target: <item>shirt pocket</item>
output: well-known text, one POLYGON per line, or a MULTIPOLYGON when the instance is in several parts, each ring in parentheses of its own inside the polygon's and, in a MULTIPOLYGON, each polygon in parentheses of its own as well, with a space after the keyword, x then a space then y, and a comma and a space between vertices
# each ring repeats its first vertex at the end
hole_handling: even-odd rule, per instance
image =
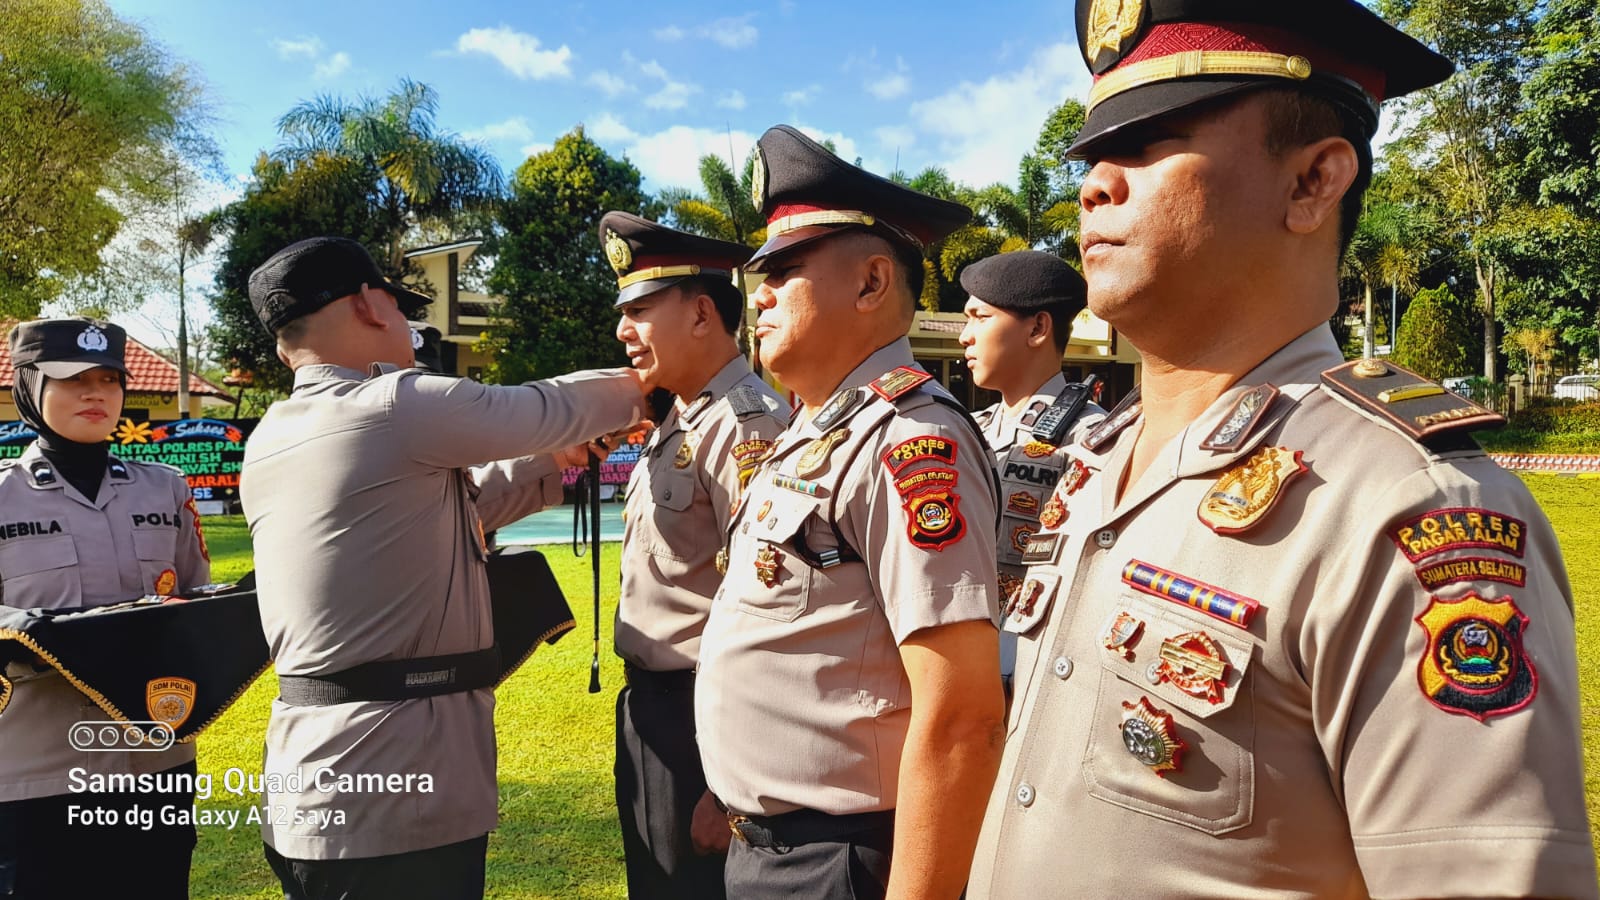
POLYGON ((748 535, 753 539, 746 543, 750 554, 742 563, 754 568, 753 577, 740 582, 751 586, 737 600, 738 608, 751 615, 783 622, 792 622, 805 611, 814 573, 813 569, 793 547, 793 538, 802 535, 819 503, 816 498, 780 490, 776 495, 761 501, 753 513, 748 513, 750 525, 748 535))
POLYGON ((12 540, 0 545, 0 584, 4 604, 19 608, 66 609, 83 606, 82 583, 77 569, 78 557, 73 537, 66 534, 20 541, 12 540))
POLYGON ((648 519, 647 536, 641 535, 640 547, 650 555, 679 562, 690 562, 696 548, 710 542, 719 542, 720 535, 716 534, 713 526, 710 534, 698 532, 692 525, 687 514, 693 502, 696 486, 693 468, 680 469, 667 467, 661 471, 651 472, 651 508, 644 512, 648 519))
POLYGON ((178 583, 175 562, 177 532, 175 528, 140 528, 133 531, 133 546, 140 570, 140 589, 144 594, 161 593, 173 593, 185 586, 178 583))
POLYGON ((1102 666, 1083 770, 1091 797, 1216 836, 1245 827, 1253 821, 1255 708, 1249 672, 1255 650, 1248 636, 1232 627, 1134 592, 1123 591, 1107 622, 1096 624, 1102 666))

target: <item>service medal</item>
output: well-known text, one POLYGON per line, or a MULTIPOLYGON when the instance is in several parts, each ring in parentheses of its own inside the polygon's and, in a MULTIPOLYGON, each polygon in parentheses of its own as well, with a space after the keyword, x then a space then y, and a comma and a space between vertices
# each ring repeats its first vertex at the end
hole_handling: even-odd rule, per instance
POLYGON ((673 465, 675 469, 686 469, 692 464, 695 450, 694 441, 692 435, 686 434, 675 454, 673 465))
POLYGON ((757 578, 766 588, 773 588, 778 582, 779 567, 782 557, 780 553, 770 544, 763 544, 756 557, 754 566, 757 578))
POLYGON ((1154 679, 1171 683, 1186 694, 1204 699, 1213 704, 1221 703, 1228 664, 1224 655, 1213 639, 1203 632, 1197 631, 1178 635, 1163 641, 1159 651, 1160 660, 1154 671, 1154 679))
POLYGON ((1137 704, 1124 701, 1121 705, 1124 710, 1120 727, 1123 744, 1128 753, 1160 777, 1165 777, 1165 772, 1179 770, 1181 765, 1180 755, 1188 746, 1177 735, 1172 716, 1153 707, 1147 698, 1141 697, 1137 704))
POLYGON ((1050 499, 1043 508, 1040 514, 1040 524, 1046 528, 1053 529, 1059 526, 1067 517, 1067 511, 1058 494, 1053 493, 1050 499))

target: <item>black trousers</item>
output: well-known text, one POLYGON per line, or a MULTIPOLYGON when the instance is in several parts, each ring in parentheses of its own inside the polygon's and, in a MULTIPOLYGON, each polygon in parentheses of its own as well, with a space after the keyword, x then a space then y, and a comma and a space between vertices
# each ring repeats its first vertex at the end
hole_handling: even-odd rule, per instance
MULTIPOLYGON (((75 900, 104 897, 137 897, 155 900, 183 900, 188 897, 190 862, 197 838, 194 826, 161 823, 163 808, 188 814, 194 802, 193 790, 144 793, 113 792, 68 794, 0 803, 0 898, 7 900, 75 900), (82 824, 85 810, 117 814, 117 824, 82 824), (134 823, 127 822, 129 810, 137 808, 134 823), (69 811, 75 818, 69 825, 69 811)), ((159 773, 161 777, 195 775, 196 763, 190 762, 159 773)), ((182 780, 192 786, 191 777, 182 780)))
POLYGON ((283 887, 285 900, 482 900, 485 887, 485 866, 488 835, 439 847, 386 856, 350 859, 308 860, 286 858, 267 845, 263 846, 268 863, 283 887))
POLYGON ((647 685, 629 685, 618 696, 615 770, 616 794, 631 900, 720 900, 723 896, 723 855, 696 855, 690 835, 691 814, 707 787, 694 734, 693 689, 659 690, 647 685))
POLYGON ((731 846, 726 868, 726 893, 734 900, 881 900, 887 891, 893 843, 893 829, 892 825, 846 836, 838 840, 821 841, 790 846, 755 846, 735 838, 731 846))

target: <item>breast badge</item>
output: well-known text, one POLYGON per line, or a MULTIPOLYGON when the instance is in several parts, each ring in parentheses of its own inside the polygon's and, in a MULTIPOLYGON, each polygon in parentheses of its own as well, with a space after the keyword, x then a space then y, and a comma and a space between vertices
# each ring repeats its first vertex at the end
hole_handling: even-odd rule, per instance
POLYGON ((1034 531, 1034 526, 1030 524, 1015 527, 1010 538, 1012 546, 1019 554, 1025 552, 1028 542, 1034 531))
POLYGON ((1054 445, 1040 441, 1030 441, 1021 449, 1025 456, 1036 459, 1047 457, 1054 453, 1056 449, 1054 445))
POLYGON ((153 593, 162 596, 171 596, 177 589, 177 577, 175 571, 169 568, 162 571, 155 580, 153 593))
POLYGON ((848 427, 842 429, 831 431, 814 441, 803 450, 797 461, 795 474, 802 479, 810 479, 824 470, 827 466, 827 461, 834 447, 848 437, 850 433, 848 427))
POLYGON ((1167 771, 1180 771, 1182 754, 1187 748, 1186 743, 1179 738, 1171 715, 1152 706, 1148 698, 1141 697, 1137 703, 1124 702, 1120 728, 1123 744, 1128 753, 1163 779, 1167 771))
POLYGON ((1085 485, 1090 476, 1090 471, 1083 461, 1073 458, 1060 480, 1060 489, 1069 498, 1085 485))
POLYGON ((1068 515, 1066 508, 1058 493, 1053 493, 1041 511, 1040 516, 1040 524, 1047 529, 1055 529, 1065 521, 1068 515))
POLYGON ((695 450, 695 443, 691 435, 686 434, 675 453, 673 465, 675 469, 686 469, 692 464, 695 450))
POLYGON ((1508 714, 1529 705, 1537 692, 1537 673, 1522 644, 1529 620, 1509 597, 1490 602, 1474 593, 1452 602, 1435 597, 1416 620, 1427 636, 1424 655, 1419 664, 1419 685, 1429 701, 1442 710, 1484 721, 1490 716, 1508 714))
POLYGON ((757 578, 765 587, 772 588, 777 584, 780 565, 782 558, 781 553, 770 544, 763 544, 756 556, 754 566, 757 578))
POLYGON ((1302 460, 1302 452, 1279 447, 1264 447, 1257 451, 1242 464, 1224 473, 1206 494, 1198 509, 1198 516, 1201 522, 1218 534, 1231 535, 1247 531, 1259 524, 1276 504, 1289 483, 1309 469, 1302 460))
POLYGON ((1036 496, 1026 490, 1010 494, 1007 501, 1007 511, 1030 517, 1036 516, 1039 511, 1039 502, 1036 496))
POLYGON ((1026 578, 1018 589, 1013 593, 1003 609, 1001 626, 1004 631, 1020 634, 1029 632, 1046 616, 1059 584, 1059 576, 1045 573, 1039 573, 1026 578))
POLYGON ((1126 660, 1131 660, 1133 656, 1131 646, 1137 639, 1144 626, 1143 621, 1126 611, 1119 611, 1103 630, 1101 635, 1103 646, 1119 655, 1126 660))
POLYGON ((771 442, 760 439, 752 439, 736 444, 730 454, 736 465, 741 489, 748 486, 751 477, 770 451, 771 442))
POLYGON ((1197 631, 1178 635, 1162 642, 1159 652, 1159 660, 1151 666, 1151 681, 1156 683, 1169 682, 1185 693, 1208 701, 1213 704, 1221 703, 1228 666, 1225 656, 1214 640, 1203 632, 1197 631))

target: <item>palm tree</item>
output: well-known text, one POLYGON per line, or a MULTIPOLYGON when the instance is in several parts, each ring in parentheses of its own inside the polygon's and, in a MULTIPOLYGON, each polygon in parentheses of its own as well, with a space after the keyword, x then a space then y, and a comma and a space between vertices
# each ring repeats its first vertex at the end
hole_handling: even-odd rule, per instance
MULTIPOLYGON (((1419 231, 1417 217, 1410 207, 1392 201, 1378 200, 1366 206, 1344 259, 1346 273, 1362 282, 1364 298, 1364 327, 1363 356, 1370 359, 1375 353, 1374 326, 1374 286, 1384 284, 1410 291, 1415 289, 1422 256, 1418 243, 1419 231)), ((1395 341, 1391 334, 1391 353, 1395 341)))
POLYGON ((352 103, 326 94, 293 106, 276 124, 284 141, 274 154, 292 167, 323 155, 356 159, 380 172, 378 206, 384 219, 382 231, 388 235, 385 256, 388 270, 398 273, 403 269, 405 238, 410 230, 418 225, 446 223, 462 214, 487 210, 504 192, 504 179, 497 162, 487 150, 435 127, 438 93, 427 85, 402 78, 397 89, 384 98, 363 97, 352 103))

